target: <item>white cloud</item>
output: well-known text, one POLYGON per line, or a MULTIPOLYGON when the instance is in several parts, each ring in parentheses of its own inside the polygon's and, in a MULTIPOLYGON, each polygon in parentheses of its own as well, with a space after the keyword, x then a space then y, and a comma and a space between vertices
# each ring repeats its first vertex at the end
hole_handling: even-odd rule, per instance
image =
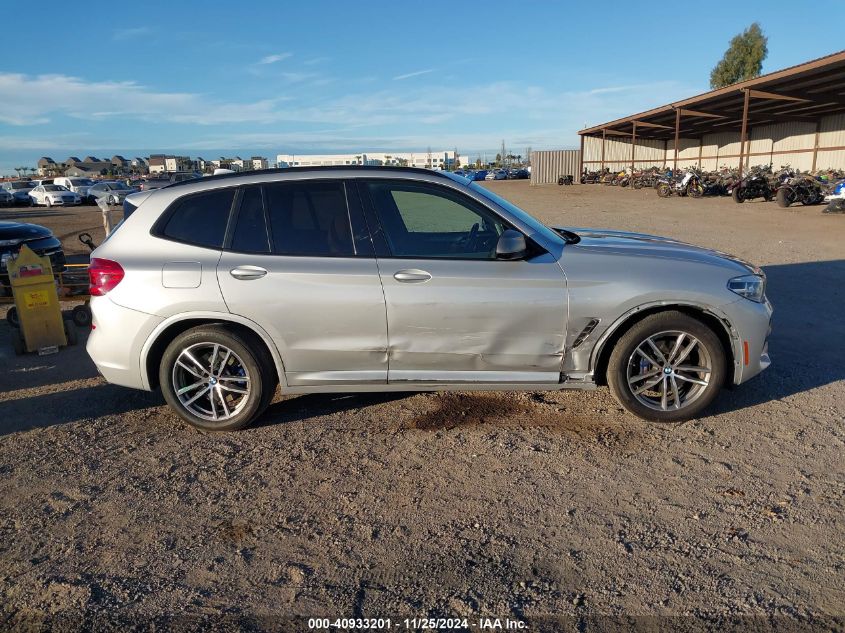
POLYGON ((118 29, 113 32, 112 39, 118 41, 126 40, 144 36, 152 34, 152 31, 149 27, 144 26, 138 27, 123 29, 118 29))
POLYGON ((292 53, 283 53, 279 54, 275 54, 266 56, 257 62, 260 65, 266 65, 273 64, 288 58, 292 57, 292 53))
POLYGON ((426 69, 403 74, 393 77, 393 80, 396 81, 402 80, 414 77, 431 73, 436 70, 432 68, 430 69, 426 69))

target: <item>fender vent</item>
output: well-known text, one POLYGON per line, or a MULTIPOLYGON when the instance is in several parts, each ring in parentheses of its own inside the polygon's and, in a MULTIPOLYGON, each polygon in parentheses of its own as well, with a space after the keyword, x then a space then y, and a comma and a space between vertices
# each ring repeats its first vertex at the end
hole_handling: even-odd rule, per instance
POLYGON ((576 348, 583 343, 592 332, 598 324, 599 324, 600 320, 592 317, 582 331, 579 334, 573 343, 572 347, 576 348))

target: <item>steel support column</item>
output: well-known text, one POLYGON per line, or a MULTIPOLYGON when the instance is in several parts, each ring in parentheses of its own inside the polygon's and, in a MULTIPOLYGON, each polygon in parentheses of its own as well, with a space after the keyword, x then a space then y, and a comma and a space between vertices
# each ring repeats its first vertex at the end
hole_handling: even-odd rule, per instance
POLYGON ((633 176, 635 162, 636 135, 637 127, 637 123, 635 120, 633 123, 632 141, 631 160, 631 172, 633 176))
POLYGON ((744 100, 742 121, 740 138, 741 142, 740 148, 739 167, 739 175, 741 178, 744 174, 744 167, 745 153, 747 138, 747 132, 748 114, 751 91, 749 90, 744 90, 744 100))
POLYGON ((680 109, 676 109, 675 129, 674 138, 674 152, 673 171, 677 170, 679 137, 681 112, 680 109))
POLYGON ((581 183, 581 176, 584 170, 584 154, 585 138, 582 133, 580 140, 579 166, 578 174, 576 178, 576 182, 581 183))
POLYGON ((606 130, 602 128, 602 134, 601 157, 601 163, 600 168, 603 172, 605 165, 605 150, 606 130))

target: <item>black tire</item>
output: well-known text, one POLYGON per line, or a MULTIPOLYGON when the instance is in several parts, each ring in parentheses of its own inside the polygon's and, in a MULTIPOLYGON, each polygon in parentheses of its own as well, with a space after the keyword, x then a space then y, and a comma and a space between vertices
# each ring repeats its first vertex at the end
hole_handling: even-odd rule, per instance
POLYGON ((23 333, 19 330, 12 331, 12 342, 15 355, 19 356, 26 353, 26 348, 25 341, 23 337, 23 333))
POLYGON ((563 177, 559 177, 557 182, 558 186, 561 186, 565 184, 565 180, 563 177))
POLYGON ((703 197, 704 193, 704 187, 699 183, 691 183, 688 188, 688 193, 690 197, 695 198, 699 198, 703 197))
POLYGON ((222 325, 206 325, 191 329, 177 336, 168 346, 163 355, 159 370, 159 382, 164 398, 177 415, 196 428, 209 431, 233 431, 249 425, 266 409, 273 397, 278 380, 272 359, 258 338, 234 330, 222 325), (177 360, 182 352, 194 345, 218 343, 233 351, 239 358, 249 376, 249 392, 246 396, 246 402, 238 413, 222 421, 209 420, 194 414, 183 405, 176 394, 172 381, 172 373, 177 360))
POLYGON ((6 314, 6 319, 9 324, 10 325, 15 328, 19 328, 20 322, 18 312, 16 306, 11 306, 6 314))
POLYGON ((69 319, 64 319, 63 321, 66 338, 68 346, 76 346, 78 343, 78 332, 75 325, 73 321, 69 319))
POLYGON ((587 180, 585 176, 581 176, 580 181, 581 184, 586 184, 586 183, 587 180))
MULTIPOLYGON (((654 422, 679 422, 694 418, 714 400, 725 381, 727 367, 725 351, 717 335, 709 326, 689 315, 676 311, 668 311, 650 315, 633 325, 617 342, 610 356, 607 372, 607 380, 614 397, 628 411, 641 418, 654 422), (663 332, 683 332, 696 338, 710 359, 710 371, 708 385, 702 389, 695 385, 678 381, 678 385, 686 385, 686 389, 699 389, 694 398, 687 404, 678 409, 658 410, 650 408, 637 399, 628 383, 628 366, 633 360, 636 349, 648 338, 663 332)), ((703 353, 695 350, 694 354, 703 353)))
POLYGON ((667 198, 672 195, 672 189, 670 185, 666 183, 660 183, 656 189, 658 197, 667 198))
POLYGON ((632 184, 633 188, 638 190, 643 188, 643 181, 639 179, 635 179, 632 184))
POLYGON ((72 313, 73 322, 80 327, 86 327, 90 326, 92 318, 90 307, 87 305, 80 305, 73 308, 72 313))
POLYGON ((735 186, 732 192, 732 197, 735 203, 742 203, 745 201, 743 188, 739 186, 735 186))
POLYGON ((777 190, 776 199, 777 205, 784 208, 788 208, 792 204, 793 200, 791 193, 791 189, 787 187, 782 187, 777 190))
POLYGON ((52 205, 51 201, 50 201, 49 197, 45 197, 45 206, 48 210, 51 209, 52 205))

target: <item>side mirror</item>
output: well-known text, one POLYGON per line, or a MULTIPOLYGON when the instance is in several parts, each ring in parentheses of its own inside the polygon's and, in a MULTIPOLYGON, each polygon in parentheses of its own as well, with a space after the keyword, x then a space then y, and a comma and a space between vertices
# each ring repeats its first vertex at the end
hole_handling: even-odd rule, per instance
POLYGON ((503 232, 498 241, 496 248, 496 255, 497 259, 510 260, 516 260, 524 258, 527 253, 527 245, 524 235, 519 231, 512 229, 508 229, 503 232))

